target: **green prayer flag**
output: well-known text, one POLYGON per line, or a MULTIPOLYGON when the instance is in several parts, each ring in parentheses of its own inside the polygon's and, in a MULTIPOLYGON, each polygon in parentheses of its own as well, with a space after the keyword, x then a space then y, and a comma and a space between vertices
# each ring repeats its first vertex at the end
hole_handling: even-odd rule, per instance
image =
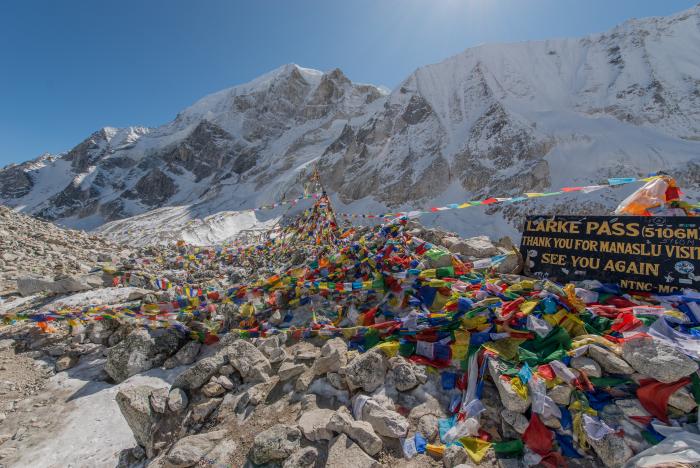
POLYGON ((521 439, 515 439, 514 440, 510 440, 498 442, 494 442, 492 446, 497 457, 500 458, 519 458, 523 454, 524 450, 524 445, 521 439))

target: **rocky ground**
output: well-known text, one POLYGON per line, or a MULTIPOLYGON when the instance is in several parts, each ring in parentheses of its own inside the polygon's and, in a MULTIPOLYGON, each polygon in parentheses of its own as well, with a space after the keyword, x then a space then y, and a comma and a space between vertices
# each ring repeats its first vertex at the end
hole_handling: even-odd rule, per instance
MULTIPOLYGON (((545 366, 521 347, 524 339, 515 341, 515 356, 507 349, 513 339, 488 331, 479 360, 450 361, 445 369, 414 358, 431 354, 418 346, 439 347, 439 342, 416 341, 414 352, 403 353, 398 342, 384 341, 368 349, 352 335, 279 333, 265 337, 222 330, 217 339, 196 340, 180 326, 155 327, 105 316, 79 324, 61 320, 41 322, 43 329, 23 321, 0 327, 0 467, 140 467, 163 468, 199 466, 232 467, 470 467, 478 463, 461 445, 447 443, 526 441, 518 457, 498 456, 490 444, 480 456, 479 466, 556 466, 565 458, 556 458, 568 440, 577 442, 578 457, 566 457, 569 467, 622 466, 631 457, 652 447, 649 426, 656 421, 638 390, 650 379, 660 385, 658 394, 674 386, 664 407, 674 425, 654 426, 654 430, 688 434, 697 433, 697 403, 692 392, 698 365, 694 357, 645 333, 638 340, 608 340, 578 327, 575 317, 560 311, 555 324, 571 320, 567 354, 545 366), (533 432, 557 436, 555 449, 534 451, 533 432), (460 410, 466 418, 456 423, 452 415, 476 384, 479 375, 476 403, 460 410), (515 361, 537 360, 531 368, 515 361)), ((296 264, 298 252, 268 256, 265 262, 207 263, 211 252, 184 252, 175 248, 134 250, 104 243, 109 260, 75 247, 72 254, 100 270, 87 273, 101 279, 70 291, 56 287, 56 278, 33 282, 33 290, 10 289, 1 296, 0 313, 6 319, 82 306, 141 306, 177 303, 174 289, 159 289, 152 276, 175 280, 193 280, 214 286, 234 284, 242 278, 266 278, 273 270, 296 264)), ((409 235, 446 248, 453 254, 476 265, 501 254, 507 257, 495 267, 493 282, 469 294, 486 312, 494 303, 498 314, 527 297, 549 308, 555 298, 570 307, 584 301, 601 314, 626 313, 632 297, 616 298, 615 305, 599 305, 589 289, 563 291, 556 286, 517 275, 522 262, 507 238, 494 243, 485 237, 462 239, 451 233, 411 224, 405 227, 409 235), (532 294, 502 302, 506 291, 522 291, 523 286, 532 288, 532 294)), ((204 338, 202 322, 244 322, 243 305, 221 302, 206 316, 185 323, 204 338)), ((528 339, 548 348, 545 340, 562 330, 533 315, 527 321, 528 339)), ((41 223, 36 225, 51 239, 70 236, 41 223)), ((38 262, 40 248, 24 249, 23 258, 38 262)), ((466 322, 459 326, 472 330, 473 341, 480 334, 478 326, 466 322)), ((635 301, 639 313, 660 313, 635 301)), ((5 262, 0 273, 14 272, 5 262)), ((452 341, 459 329, 445 335, 452 341)), ((274 314, 261 324, 274 323, 274 314)), ((70 270, 75 277, 82 278, 79 270, 70 270)), ((534 355, 540 348, 525 350, 534 355)))

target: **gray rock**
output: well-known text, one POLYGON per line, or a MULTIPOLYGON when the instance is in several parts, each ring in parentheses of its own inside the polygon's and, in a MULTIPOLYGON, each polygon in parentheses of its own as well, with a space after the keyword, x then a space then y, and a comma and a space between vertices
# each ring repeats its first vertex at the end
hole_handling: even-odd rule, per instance
POLYGON ((70 355, 65 355, 59 358, 56 362, 55 367, 55 372, 59 372, 67 370, 75 366, 79 362, 79 357, 75 355, 69 354, 70 355))
POLYGON ((344 376, 336 372, 330 372, 326 374, 326 378, 331 385, 335 388, 339 390, 347 391, 348 390, 346 382, 344 376))
POLYGON ((210 433, 198 434, 185 437, 176 442, 168 453, 166 457, 167 462, 173 467, 192 467, 205 457, 226 434, 223 430, 210 433))
POLYGON ((488 362, 488 366, 491 377, 496 386, 502 403, 508 410, 523 414, 530 407, 531 399, 529 393, 527 398, 523 399, 519 396, 508 382, 503 381, 500 377, 500 372, 508 367, 494 359, 490 359, 488 362))
POLYGON ((168 397, 168 408, 172 411, 176 413, 182 411, 187 407, 188 403, 188 398, 186 394, 182 389, 178 388, 174 388, 169 391, 168 397))
POLYGON ((624 360, 612 352, 600 346, 590 345, 588 349, 588 356, 600 364, 601 367, 608 373, 626 375, 630 375, 634 373, 634 369, 624 360))
POLYGON ((369 399, 362 408, 362 420, 369 422, 376 433, 382 436, 392 438, 400 438, 405 436, 409 428, 409 424, 408 420, 398 413, 387 409, 372 399, 369 399))
POLYGON ((571 359, 571 363, 570 367, 575 369, 582 370, 589 377, 602 377, 602 371, 600 365, 594 360, 585 356, 579 356, 571 359))
POLYGON ((351 361, 347 366, 345 371, 346 375, 346 381, 351 391, 360 388, 367 392, 372 392, 378 388, 383 384, 386 372, 385 359, 381 352, 375 351, 370 351, 360 355, 351 361))
POLYGON ((529 420, 521 413, 513 411, 507 409, 503 409, 500 414, 503 420, 507 423, 519 434, 523 434, 527 428, 529 424, 529 420))
POLYGON ((391 372, 395 386, 398 391, 407 391, 411 390, 420 384, 416 371, 417 366, 414 365, 401 357, 397 357, 390 360, 391 372))
POLYGON ((220 351, 221 354, 227 357, 228 361, 241 375, 245 382, 262 382, 268 379, 272 371, 269 360, 250 342, 243 340, 238 340, 230 344, 220 351))
POLYGON ((432 442, 435 440, 438 435, 438 418, 434 415, 430 414, 426 414, 418 420, 417 428, 417 432, 418 432, 425 437, 427 441, 432 442))
POLYGON ((179 365, 188 365, 194 362, 201 349, 201 343, 194 341, 187 341, 183 347, 174 354, 173 358, 177 361, 179 365))
POLYGON ((467 454, 463 447, 458 445, 451 445, 446 448, 443 457, 443 464, 445 468, 454 468, 461 464, 465 464, 469 459, 467 454))
POLYGON ((281 365, 277 373, 281 381, 286 381, 295 377, 301 374, 308 369, 306 365, 302 364, 298 364, 291 362, 285 362, 281 364, 281 365))
POLYGON ((499 250, 492 243, 488 236, 478 236, 466 239, 462 239, 457 237, 445 237, 443 240, 443 244, 454 253, 458 253, 469 257, 478 258, 488 258, 499 254, 499 250))
POLYGON ((689 375, 698 370, 698 364, 688 356, 658 340, 651 338, 642 338, 625 341, 622 347, 622 357, 638 372, 664 383, 673 383, 689 375))
POLYGON ((135 439, 138 444, 147 448, 151 446, 153 439, 153 427, 155 416, 150 404, 150 395, 156 388, 151 386, 142 385, 120 389, 115 398, 121 412, 132 431, 135 439))
POLYGON ((218 441, 210 452, 205 455, 204 462, 206 466, 219 467, 226 467, 230 466, 230 459, 236 452, 238 448, 237 444, 232 440, 228 439, 224 439, 218 441))
POLYGON ((201 359, 191 367, 187 369, 177 376, 173 384, 174 387, 181 388, 188 390, 193 390, 199 388, 209 381, 217 372, 219 367, 223 365, 225 361, 225 357, 217 353, 216 355, 201 359))
POLYGON ((555 386, 548 391, 547 394, 555 403, 559 405, 568 406, 570 402, 572 391, 572 387, 566 384, 561 384, 555 386))
POLYGON ((108 319, 103 319, 105 320, 91 321, 86 327, 87 337, 91 342, 105 345, 109 344, 109 338, 119 327, 119 321, 108 319))
POLYGON ((166 408, 168 404, 168 400, 169 392, 168 388, 164 387, 155 389, 150 395, 149 400, 152 408, 155 412, 160 413, 165 413, 166 408))
POLYGON ((228 390, 232 390, 235 388, 235 384, 226 376, 225 375, 221 375, 216 378, 216 382, 220 385, 225 389, 228 390))
POLYGON ((300 449, 293 453, 285 462, 281 468, 313 468, 318 458, 318 451, 316 448, 309 446, 300 449))
POLYGON ((307 439, 313 442, 324 440, 331 440, 333 436, 333 432, 328 428, 331 418, 336 413, 332 410, 326 409, 316 409, 303 413, 297 422, 299 427, 307 439))
POLYGON ((202 422, 207 419, 212 412, 216 410, 223 400, 222 398, 211 398, 192 406, 192 417, 193 421, 198 423, 202 422))
POLYGON ((693 396, 687 388, 688 387, 682 387, 671 395, 668 401, 669 405, 674 407, 685 413, 689 413, 694 410, 698 406, 693 396))
POLYGON ((342 338, 337 337, 327 341, 321 349, 321 355, 317 358, 312 367, 315 376, 323 375, 329 372, 337 372, 341 367, 345 367, 347 363, 347 346, 345 342, 342 338))
POLYGON ((382 465, 368 455, 356 444, 344 434, 340 434, 337 438, 334 439, 330 445, 326 464, 326 468, 381 468, 382 465))
POLYGON ((47 292, 55 294, 62 294, 85 291, 103 286, 102 279, 98 276, 82 276, 70 275, 59 279, 53 280, 46 278, 31 276, 22 277, 17 279, 17 289, 22 296, 27 296, 41 292, 47 292))
POLYGON ((346 435, 355 442, 367 453, 373 456, 380 452, 383 446, 381 438, 377 435, 369 422, 354 420, 347 407, 342 407, 333 414, 327 427, 333 432, 342 433, 346 435))
POLYGON ((297 450, 300 446, 301 433, 299 428, 278 424, 256 435, 250 454, 251 461, 256 464, 261 464, 273 461, 284 460, 297 450))
POLYGON ((130 334, 121 342, 109 350, 104 370, 117 382, 121 382, 131 376, 145 371, 162 364, 168 355, 176 351, 184 337, 175 329, 161 329, 153 330, 137 329, 130 334))
POLYGON ((586 439, 605 466, 610 468, 623 466, 626 461, 633 456, 633 452, 630 447, 626 444, 624 438, 616 434, 609 434, 597 441, 586 436, 586 439))

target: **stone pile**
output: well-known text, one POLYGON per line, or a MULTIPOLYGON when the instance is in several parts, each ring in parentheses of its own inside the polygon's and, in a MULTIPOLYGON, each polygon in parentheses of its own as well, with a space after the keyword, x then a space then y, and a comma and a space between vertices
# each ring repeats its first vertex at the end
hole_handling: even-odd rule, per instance
POLYGON ((92 289, 103 285, 101 270, 102 265, 127 257, 132 253, 130 249, 96 235, 74 230, 67 230, 22 214, 0 205, 0 296, 18 292, 23 295, 28 295, 43 291, 60 294, 92 289))

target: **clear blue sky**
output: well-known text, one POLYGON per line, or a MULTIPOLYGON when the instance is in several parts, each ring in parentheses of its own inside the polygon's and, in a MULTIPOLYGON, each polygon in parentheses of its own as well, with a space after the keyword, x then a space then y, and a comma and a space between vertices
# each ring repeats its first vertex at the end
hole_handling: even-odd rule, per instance
POLYGON ((340 67, 352 80, 394 87, 416 67, 441 60, 468 47, 487 42, 505 42, 575 36, 604 31, 628 18, 670 14, 693 6, 698 0, 274 0, 116 0, 3 0, 0 4, 0 166, 33 158, 45 151, 58 152, 72 148, 92 132, 104 126, 159 125, 170 121, 177 112, 206 94, 249 80, 287 62, 324 70, 340 67))

